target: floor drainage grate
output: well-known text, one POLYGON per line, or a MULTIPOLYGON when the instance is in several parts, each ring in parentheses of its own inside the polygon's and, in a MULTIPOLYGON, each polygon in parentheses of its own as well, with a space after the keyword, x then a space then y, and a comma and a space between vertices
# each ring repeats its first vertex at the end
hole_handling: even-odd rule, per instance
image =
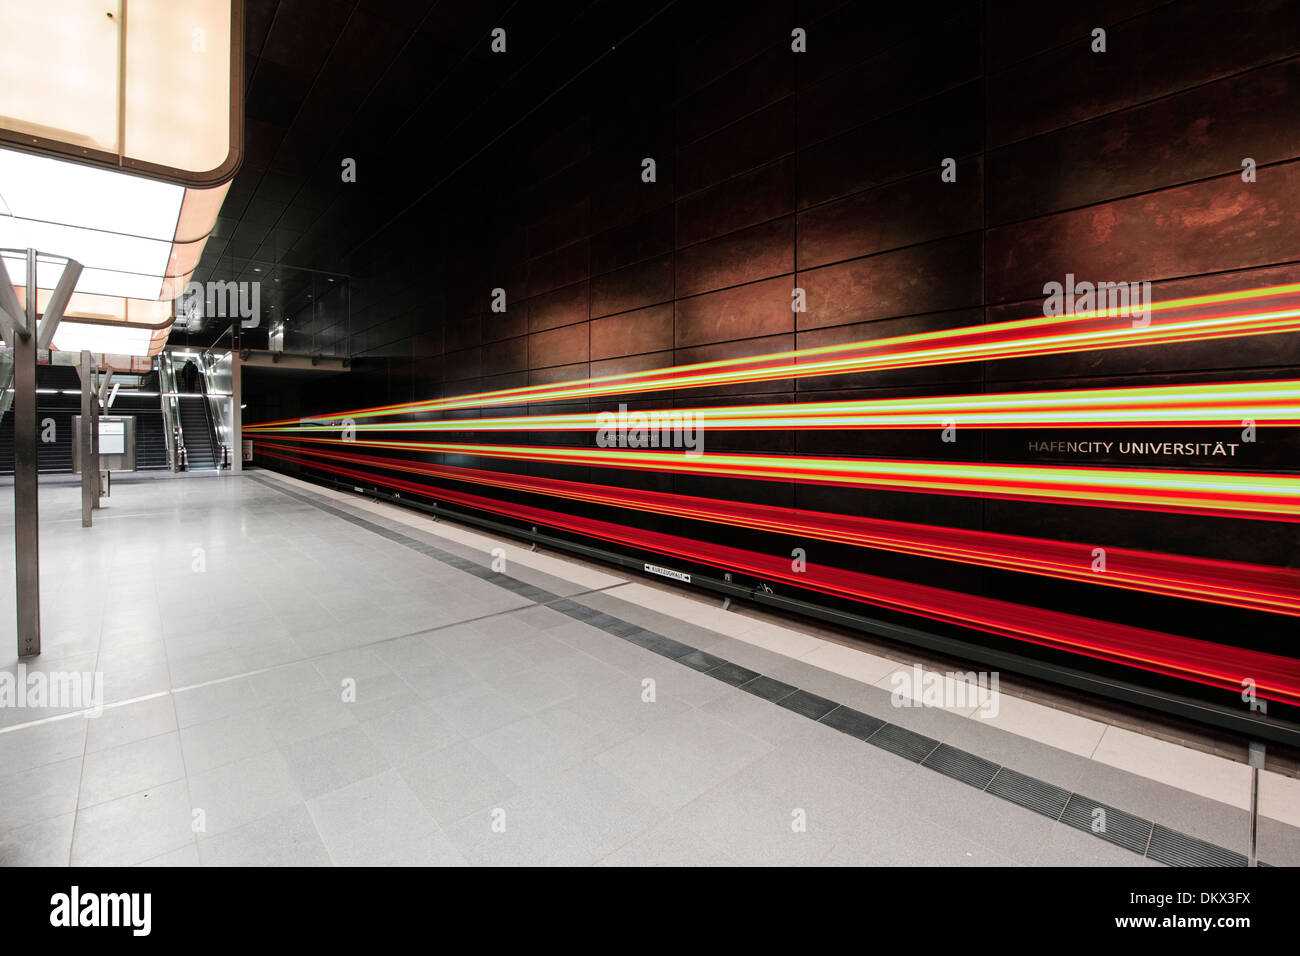
POLYGON ((1076 829, 1091 833, 1098 838, 1130 850, 1144 856, 1152 833, 1153 823, 1140 817, 1077 794, 1072 794, 1061 817, 1061 822, 1076 829))
POLYGON ((675 659, 676 661, 697 671, 704 672, 710 671, 724 663, 723 659, 717 657, 698 650, 693 650, 683 656, 675 659))
POLYGON ((643 638, 644 636, 657 637, 638 625, 612 617, 606 616, 598 626, 607 631, 617 636, 627 638, 643 638))
POLYGON ((772 678, 760 675, 741 685, 739 689, 770 702, 777 702, 795 692, 795 687, 772 678))
POLYGON ((926 767, 951 778, 983 791, 998 773, 999 765, 993 762, 945 744, 940 744, 921 764, 926 767))
POLYGON ((867 740, 873 745, 909 760, 920 763, 939 745, 937 740, 921 735, 892 724, 885 724, 867 740))
POLYGON ((1248 861, 1246 856, 1157 824, 1154 828, 1147 853, 1150 859, 1172 866, 1206 866, 1229 867, 1246 866, 1248 861))
POLYGON ((1070 792, 1040 780, 1003 767, 986 788, 987 792, 1054 820, 1059 820, 1070 798, 1070 792))
POLYGON ((726 683, 738 687, 760 675, 758 673, 731 662, 724 661, 723 663, 707 672, 709 677, 713 677, 726 683))
POLYGON ((835 702, 803 690, 796 690, 795 692, 783 698, 777 702, 779 706, 813 720, 818 721, 839 705, 835 702))
POLYGON ((642 629, 637 636, 625 638, 655 653, 673 660, 679 659, 690 653, 693 649, 689 646, 662 635, 647 631, 642 629))
POLYGON ((884 726, 885 722, 877 718, 848 707, 840 705, 821 718, 820 722, 825 725, 863 741, 870 737, 884 726))

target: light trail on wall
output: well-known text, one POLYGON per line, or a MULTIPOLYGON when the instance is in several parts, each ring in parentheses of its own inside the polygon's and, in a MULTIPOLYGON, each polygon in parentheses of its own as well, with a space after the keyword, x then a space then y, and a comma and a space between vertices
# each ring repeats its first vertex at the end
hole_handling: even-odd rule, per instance
POLYGON ((1099 550, 1092 544, 1051 540, 698 497, 396 459, 297 448, 276 442, 255 440, 260 452, 314 466, 301 455, 501 489, 798 537, 952 561, 1267 612, 1300 616, 1300 570, 1108 547, 1099 550))
MULTIPOLYGON (((692 427, 725 430, 772 430, 891 429, 941 427, 950 423, 965 427, 1012 429, 1047 427, 1192 427, 1237 426, 1247 419, 1261 426, 1300 426, 1300 380, 1111 388, 848 401, 630 410, 623 419, 606 412, 395 422, 361 422, 354 425, 356 431, 410 432, 515 431, 592 431, 612 425, 621 425, 638 416, 688 420, 692 427)), ((260 426, 259 434, 319 430, 317 425, 260 426)))
POLYGON ((1300 522, 1300 477, 1272 474, 1028 465, 712 453, 685 455, 620 449, 336 439, 296 434, 292 440, 316 445, 375 448, 412 452, 716 477, 848 486, 891 491, 994 498, 1300 522))
POLYGON ((512 503, 321 462, 304 462, 296 456, 275 454, 279 458, 355 480, 456 504, 712 567, 741 571, 760 578, 990 633, 1023 642, 1177 678, 1228 691, 1241 692, 1245 681, 1252 681, 1257 696, 1288 704, 1300 704, 1300 660, 1249 649, 1220 644, 872 575, 809 563, 803 571, 794 571, 787 557, 774 556, 512 503))
MULTIPOLYGON (((895 336, 887 338, 554 383, 331 413, 331 417, 357 419, 495 406, 588 399, 601 396, 751 383, 755 382, 1046 355, 1101 349, 1123 348, 1300 331, 1300 285, 1294 284, 1176 299, 1151 304, 1151 311, 1163 313, 1145 326, 1133 326, 1131 318, 1100 310, 895 336), (1224 313, 1219 309, 1230 304, 1282 297, 1295 299, 1265 311, 1224 313)), ((246 425, 246 431, 303 422, 303 417, 246 425)))

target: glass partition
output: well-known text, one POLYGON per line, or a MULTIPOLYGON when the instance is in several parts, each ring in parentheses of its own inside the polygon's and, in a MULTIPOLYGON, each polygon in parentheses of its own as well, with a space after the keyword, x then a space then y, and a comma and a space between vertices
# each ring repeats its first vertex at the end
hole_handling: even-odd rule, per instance
POLYGON ((204 352, 199 362, 203 388, 219 450, 219 459, 225 468, 232 459, 234 429, 233 378, 232 369, 233 355, 231 351, 209 350, 204 352))
POLYGON ((274 351, 288 354, 342 357, 350 355, 350 284, 347 276, 250 260, 242 260, 223 255, 199 269, 190 293, 178 303, 177 318, 169 343, 202 351, 212 349, 274 351))

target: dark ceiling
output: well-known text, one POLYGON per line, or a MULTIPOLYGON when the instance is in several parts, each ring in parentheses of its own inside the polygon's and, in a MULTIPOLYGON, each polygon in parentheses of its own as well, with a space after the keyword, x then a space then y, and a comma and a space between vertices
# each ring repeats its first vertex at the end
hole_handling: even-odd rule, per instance
POLYGON ((272 317, 296 313, 326 279, 320 273, 347 275, 349 252, 424 194, 445 185, 449 177, 622 40, 673 4, 662 2, 551 0, 543 3, 476 0, 246 0, 245 153, 195 275, 195 280, 262 280, 262 307, 272 317), (506 30, 507 54, 490 52, 491 33, 497 26, 506 30), (342 182, 343 159, 356 159, 356 183, 342 182))

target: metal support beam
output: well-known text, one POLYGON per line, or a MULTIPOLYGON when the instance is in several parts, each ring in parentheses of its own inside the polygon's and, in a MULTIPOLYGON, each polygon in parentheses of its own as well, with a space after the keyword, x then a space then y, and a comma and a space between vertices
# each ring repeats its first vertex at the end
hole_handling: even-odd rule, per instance
POLYGON ((12 346, 17 330, 26 330, 26 318, 25 311, 18 301, 6 269, 0 265, 0 331, 6 343, 12 346))
POLYGON ((37 328, 37 348, 43 350, 48 350, 82 271, 82 264, 69 260, 46 306, 37 328))
POLYGON ((115 370, 112 366, 108 366, 106 371, 103 375, 98 387, 98 398, 101 408, 107 408, 107 398, 112 378, 115 370))
POLYGON ((92 517, 99 478, 97 470, 90 467, 94 461, 92 445, 92 406, 95 400, 93 389, 91 366, 91 352, 83 350, 81 354, 80 366, 81 390, 81 429, 77 439, 80 445, 79 458, 81 465, 81 489, 82 527, 92 527, 92 517))
POLYGON ((15 327, 12 339, 14 363, 14 478, 17 638, 19 658, 37 656, 41 652, 39 561, 39 526, 37 480, 37 418, 36 395, 37 337, 29 331, 36 328, 36 252, 29 249, 27 255, 26 312, 22 328, 15 327))

